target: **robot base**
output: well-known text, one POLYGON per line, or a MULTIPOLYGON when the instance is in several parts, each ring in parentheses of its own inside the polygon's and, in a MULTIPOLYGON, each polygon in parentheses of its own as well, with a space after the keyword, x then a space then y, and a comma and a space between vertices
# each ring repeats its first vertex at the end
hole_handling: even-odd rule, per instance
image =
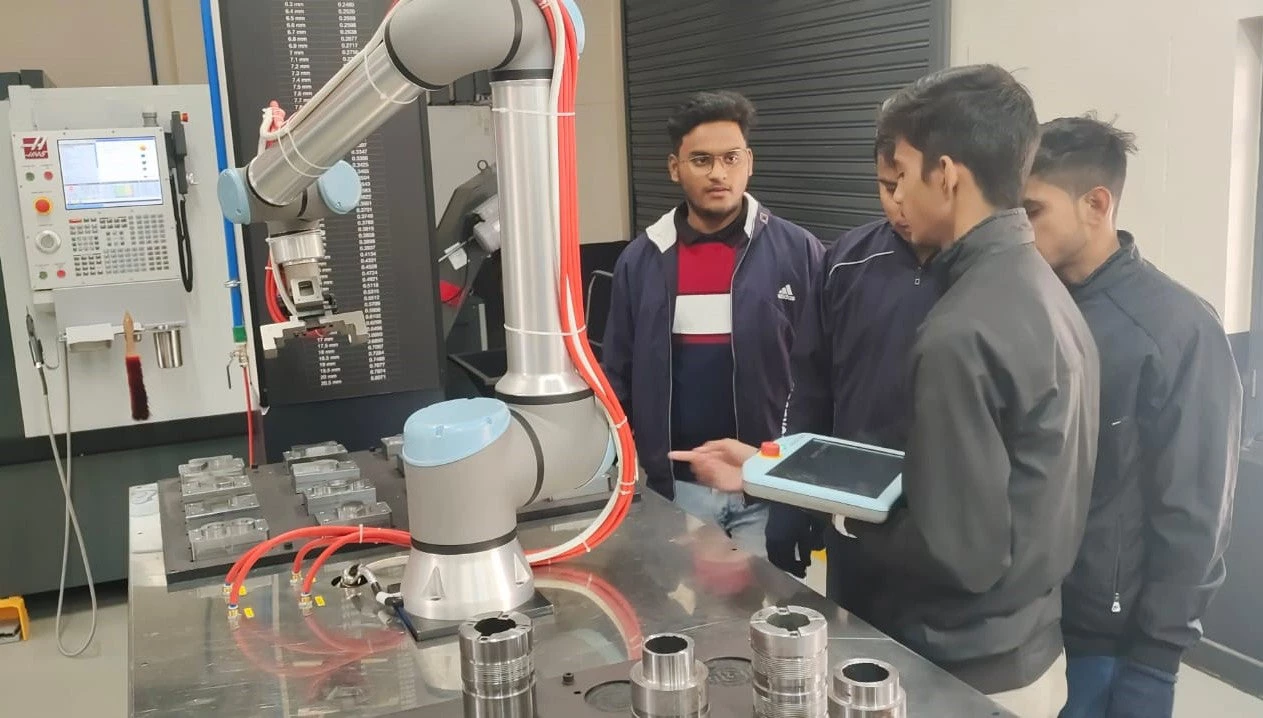
POLYGON ((513 610, 535 617, 551 613, 552 605, 535 591, 532 573, 515 531, 510 537, 495 542, 501 545, 488 547, 464 546, 460 551, 413 542, 402 585, 404 605, 412 618, 420 640, 455 633, 461 622, 480 614, 513 610))

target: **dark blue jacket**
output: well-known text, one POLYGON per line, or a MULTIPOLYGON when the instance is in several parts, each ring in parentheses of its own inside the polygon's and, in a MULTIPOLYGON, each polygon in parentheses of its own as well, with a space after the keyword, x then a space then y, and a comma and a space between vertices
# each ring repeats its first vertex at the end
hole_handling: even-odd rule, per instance
MULTIPOLYGON (((940 280, 922 266, 909 244, 896 233, 889 221, 881 220, 851 230, 833 244, 825 256, 816 304, 806 308, 797 331, 792 364, 795 385, 786 410, 785 433, 811 432, 903 450, 911 421, 908 363, 917 329, 943 291, 940 280)), ((767 532, 768 557, 782 569, 803 577, 810 562, 809 552, 822 546, 822 533, 833 534, 830 517, 779 504, 772 505, 767 532)), ((848 610, 863 616, 871 581, 851 543, 829 535, 829 597, 848 610)))
POLYGON ((786 411, 786 433, 811 432, 903 450, 911 420, 908 361, 918 326, 943 292, 938 279, 923 269, 909 244, 898 235, 888 221, 883 220, 853 229, 832 245, 825 257, 823 279, 817 302, 804 315, 793 353, 794 389, 786 411))
MULTIPOLYGON (((790 385, 790 355, 802 309, 813 304, 824 249, 817 239, 804 229, 777 217, 747 194, 747 211, 744 226, 748 240, 738 260, 732 283, 732 331, 734 395, 738 440, 756 445, 779 436, 790 385)), ((676 228, 673 209, 636 238, 624 250, 615 267, 610 313, 602 346, 602 364, 612 386, 630 420, 640 459, 650 487, 669 498, 674 498, 673 468, 667 456, 671 446, 673 321, 677 286, 676 228)))

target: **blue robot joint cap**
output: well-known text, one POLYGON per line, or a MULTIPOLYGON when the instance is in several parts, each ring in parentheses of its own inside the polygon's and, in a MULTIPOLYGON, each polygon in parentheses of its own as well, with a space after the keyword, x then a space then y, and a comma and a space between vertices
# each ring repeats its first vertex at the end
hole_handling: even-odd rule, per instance
POLYGON ((448 465, 470 457, 487 448, 507 432, 512 417, 505 402, 490 398, 474 398, 445 401, 419 410, 406 421, 403 432, 402 456, 405 463, 415 467, 434 467, 448 465))

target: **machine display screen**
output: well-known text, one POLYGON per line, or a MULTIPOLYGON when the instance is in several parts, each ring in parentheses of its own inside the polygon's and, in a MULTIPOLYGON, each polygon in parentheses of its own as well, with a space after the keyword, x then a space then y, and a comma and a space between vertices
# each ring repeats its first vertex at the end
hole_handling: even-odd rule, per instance
POLYGON ((770 476, 810 484, 869 498, 878 498, 901 473, 903 461, 902 457, 856 447, 812 439, 766 473, 770 476))
POLYGON ((161 205, 163 201, 162 185, 164 170, 161 165, 155 137, 137 137, 127 138, 111 137, 105 138, 59 140, 58 145, 66 208, 73 211, 79 210, 161 205))

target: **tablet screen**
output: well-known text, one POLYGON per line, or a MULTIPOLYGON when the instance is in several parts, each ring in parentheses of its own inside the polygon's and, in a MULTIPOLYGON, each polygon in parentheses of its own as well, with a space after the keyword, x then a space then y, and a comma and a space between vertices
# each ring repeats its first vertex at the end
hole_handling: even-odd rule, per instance
POLYGON ((902 471, 902 457, 855 447, 812 439, 767 472, 768 476, 820 486, 869 498, 878 498, 902 471))

